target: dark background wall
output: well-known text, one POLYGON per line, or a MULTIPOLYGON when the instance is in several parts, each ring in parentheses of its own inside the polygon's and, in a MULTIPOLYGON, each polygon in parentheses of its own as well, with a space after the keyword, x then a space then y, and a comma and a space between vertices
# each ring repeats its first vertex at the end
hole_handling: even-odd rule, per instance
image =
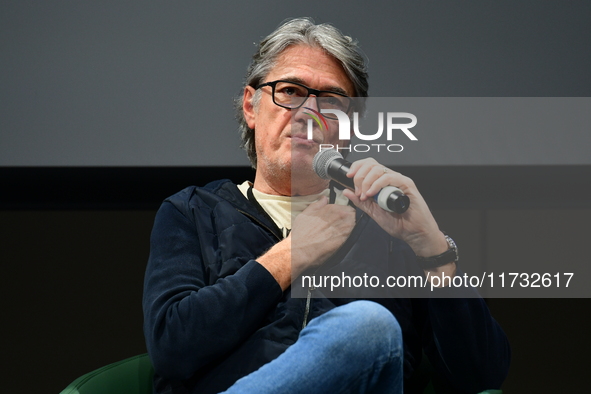
MULTIPOLYGON (((591 6, 584 3, 522 1, 467 4, 463 2, 317 2, 312 5, 297 4, 218 2, 215 6, 196 2, 159 3, 58 1, 49 3, 3 2, 0 6, 0 187, 0 253, 2 292, 3 391, 16 393, 58 392, 80 374, 145 350, 142 331, 141 292, 152 221, 160 200, 185 186, 225 177, 240 181, 253 176, 239 150, 231 106, 256 42, 287 17, 305 15, 333 24, 357 38, 370 61, 370 95, 443 97, 456 96, 587 97, 591 91, 589 42, 591 6)), ((513 259, 557 263, 565 259, 589 260, 586 245, 591 214, 590 169, 588 165, 526 166, 406 166, 399 169, 416 181, 440 223, 461 245, 464 260, 487 265, 513 259)), ((575 392, 585 387, 588 362, 580 361, 591 349, 585 326, 590 305, 589 299, 490 299, 489 305, 511 340, 514 354, 511 372, 504 388, 506 392, 575 392)))

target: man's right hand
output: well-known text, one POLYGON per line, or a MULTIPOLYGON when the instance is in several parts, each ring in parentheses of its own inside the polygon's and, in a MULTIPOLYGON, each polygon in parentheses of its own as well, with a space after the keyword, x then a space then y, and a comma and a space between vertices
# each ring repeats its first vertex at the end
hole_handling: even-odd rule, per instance
POLYGON ((355 209, 349 206, 330 204, 325 196, 319 200, 309 205, 295 220, 292 226, 292 230, 288 239, 291 239, 292 271, 294 278, 309 267, 318 266, 328 259, 346 240, 350 234, 355 224, 355 209))
POLYGON ((291 234, 284 240, 277 244, 257 260, 275 277, 283 290, 287 289, 291 283, 292 276, 295 277, 308 268, 318 266, 328 259, 347 239, 355 224, 355 209, 349 206, 330 204, 325 196, 318 201, 313 203, 300 213, 292 224, 291 234))

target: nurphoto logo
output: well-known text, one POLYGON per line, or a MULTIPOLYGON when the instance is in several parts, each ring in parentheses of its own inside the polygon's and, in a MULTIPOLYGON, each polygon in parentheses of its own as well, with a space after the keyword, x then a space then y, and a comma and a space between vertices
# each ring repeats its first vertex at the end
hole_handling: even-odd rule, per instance
MULTIPOLYGON (((391 142, 395 133, 402 132, 410 141, 418 141, 416 137, 409 129, 413 128, 417 123, 417 117, 411 113, 403 112, 387 112, 384 116, 384 112, 378 112, 378 130, 372 134, 365 134, 360 131, 359 122, 359 112, 353 112, 353 127, 351 127, 351 118, 344 112, 335 108, 327 109, 321 109, 318 111, 308 107, 304 107, 308 112, 303 112, 312 118, 308 119, 307 128, 307 138, 312 141, 313 137, 314 121, 321 130, 328 129, 329 125, 327 119, 323 114, 332 114, 338 120, 339 140, 351 141, 351 129, 358 139, 364 141, 377 141, 383 136, 385 128, 386 141, 391 142), (406 123, 399 123, 400 119, 406 119, 411 121, 406 123)), ((402 144, 371 143, 373 144, 348 144, 345 146, 341 146, 329 144, 320 144, 320 150, 327 149, 346 150, 350 152, 368 152, 373 149, 379 152, 381 148, 393 153, 402 152, 403 148, 402 144)))

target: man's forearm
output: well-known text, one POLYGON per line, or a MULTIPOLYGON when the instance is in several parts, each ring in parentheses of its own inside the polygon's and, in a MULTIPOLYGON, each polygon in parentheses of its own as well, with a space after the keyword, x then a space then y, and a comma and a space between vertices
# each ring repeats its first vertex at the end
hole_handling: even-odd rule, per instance
POLYGON ((292 276, 291 255, 291 241, 287 239, 278 243, 270 249, 263 255, 256 260, 262 265, 262 266, 268 270, 278 283, 284 292, 290 285, 292 276))

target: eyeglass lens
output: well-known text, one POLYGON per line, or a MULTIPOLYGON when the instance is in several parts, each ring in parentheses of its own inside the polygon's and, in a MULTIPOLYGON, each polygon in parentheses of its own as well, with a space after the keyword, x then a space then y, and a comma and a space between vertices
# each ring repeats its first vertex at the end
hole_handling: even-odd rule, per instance
MULTIPOLYGON (((287 82, 278 82, 275 87, 274 92, 274 99, 276 104, 290 108, 295 108, 300 106, 308 99, 308 91, 305 87, 295 84, 287 82)), ((349 97, 344 97, 334 93, 326 92, 322 92, 319 96, 320 100, 317 100, 318 104, 321 109, 336 109, 345 112, 348 110, 350 101, 349 97)))

